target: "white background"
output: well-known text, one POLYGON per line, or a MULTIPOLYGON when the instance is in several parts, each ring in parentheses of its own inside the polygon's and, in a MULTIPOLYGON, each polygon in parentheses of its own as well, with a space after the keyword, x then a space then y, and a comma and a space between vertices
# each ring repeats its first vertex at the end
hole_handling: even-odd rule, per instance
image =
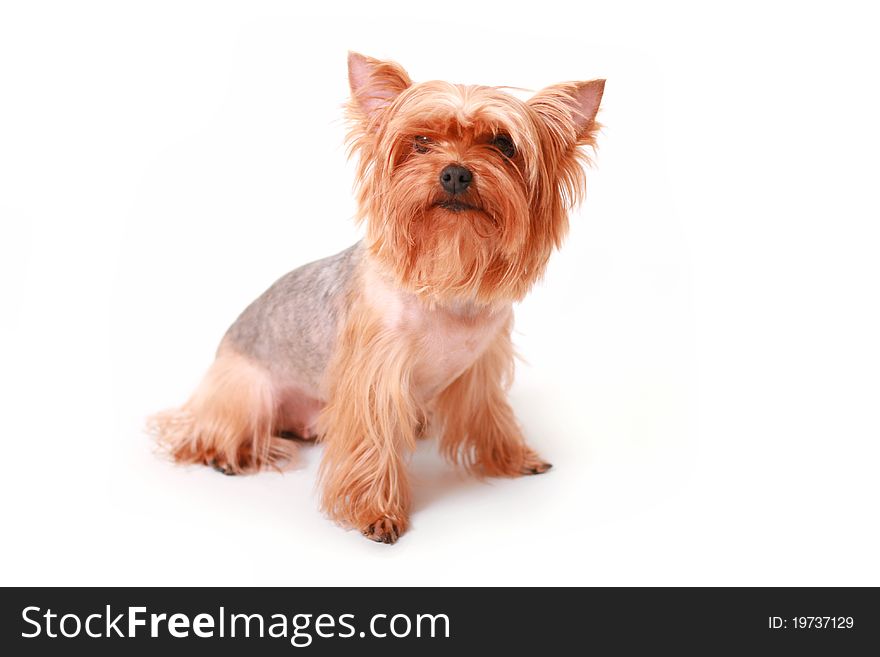
POLYGON ((579 584, 879 585, 878 450, 879 289, 877 25, 853 3, 732 3, 725 10, 705 4, 556 2, 490 3, 358 3, 5 3, 0 11, 0 334, 3 472, 0 584, 254 584, 277 585, 579 584), (183 402, 209 363, 221 334, 242 308, 286 270, 344 248, 357 239, 340 108, 347 95, 346 50, 399 60, 415 78, 538 88, 562 80, 607 77, 597 168, 589 173, 589 194, 545 280, 517 310, 517 344, 525 358, 510 396, 532 442, 556 467, 546 476, 479 483, 457 474, 426 443, 414 458, 415 504, 411 531, 392 548, 335 527, 318 512, 314 484, 321 447, 306 447, 299 471, 232 478, 159 460, 141 427, 148 413, 183 402))

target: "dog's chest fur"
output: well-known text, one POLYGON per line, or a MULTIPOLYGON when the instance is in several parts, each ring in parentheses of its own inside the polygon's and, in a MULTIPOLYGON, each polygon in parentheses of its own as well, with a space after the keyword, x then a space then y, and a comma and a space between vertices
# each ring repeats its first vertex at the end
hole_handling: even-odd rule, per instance
POLYGON ((478 306, 465 302, 453 305, 430 305, 412 294, 398 289, 380 276, 368 271, 365 280, 369 303, 380 316, 387 330, 392 332, 401 344, 409 345, 413 352, 413 379, 418 397, 427 402, 431 400, 473 364, 485 351, 491 342, 506 325, 512 314, 511 306, 494 307, 478 306))

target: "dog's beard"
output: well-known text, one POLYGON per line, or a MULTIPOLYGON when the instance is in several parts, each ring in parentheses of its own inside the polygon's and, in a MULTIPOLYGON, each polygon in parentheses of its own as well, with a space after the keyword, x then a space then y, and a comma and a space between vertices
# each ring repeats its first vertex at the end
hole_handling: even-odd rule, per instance
POLYGON ((484 280, 492 269, 500 266, 499 242, 500 238, 500 226, 482 210, 472 209, 453 211, 441 206, 432 206, 413 218, 407 231, 410 238, 400 272, 416 292, 436 297, 468 298, 478 296, 484 280))
POLYGON ((369 235, 373 250, 391 269, 401 284, 412 292, 436 302, 466 301, 486 304, 498 300, 511 300, 515 295, 512 291, 526 274, 522 266, 522 256, 528 249, 528 208, 523 202, 517 209, 511 199, 502 204, 486 195, 467 194, 461 197, 430 195, 423 201, 412 195, 404 195, 413 202, 408 204, 388 205, 381 222, 371 222, 369 235))
POLYGON ((374 159, 362 162, 358 187, 362 216, 367 222, 370 250, 403 288, 433 302, 507 303, 521 299, 543 271, 550 252, 566 222, 564 214, 547 205, 547 198, 558 194, 549 181, 549 170, 533 161, 527 148, 513 163, 491 148, 473 148, 465 157, 453 151, 413 152, 411 140, 387 137, 387 151, 369 152, 374 159), (451 193, 438 180, 441 171, 451 160, 470 170, 473 182, 460 192, 451 193))

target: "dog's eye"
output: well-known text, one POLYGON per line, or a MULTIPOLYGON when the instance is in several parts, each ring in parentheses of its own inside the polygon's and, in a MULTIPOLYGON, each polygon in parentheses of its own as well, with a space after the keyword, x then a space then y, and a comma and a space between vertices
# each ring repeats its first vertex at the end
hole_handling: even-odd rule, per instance
POLYGON ((418 135, 414 137, 413 144, 413 148, 416 152, 421 153, 428 153, 431 142, 431 139, 425 136, 418 135))
POLYGON ((498 135, 493 139, 492 143, 506 158, 513 158, 516 153, 516 148, 511 139, 505 135, 498 135))

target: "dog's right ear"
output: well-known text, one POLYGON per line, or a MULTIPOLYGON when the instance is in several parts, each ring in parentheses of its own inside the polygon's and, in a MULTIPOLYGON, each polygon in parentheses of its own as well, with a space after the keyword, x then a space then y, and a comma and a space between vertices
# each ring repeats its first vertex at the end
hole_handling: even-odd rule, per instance
POLYGON ((411 80, 405 70, 397 63, 390 61, 382 61, 353 52, 349 52, 348 59, 348 72, 353 105, 369 120, 373 118, 404 90, 412 84, 411 80))

